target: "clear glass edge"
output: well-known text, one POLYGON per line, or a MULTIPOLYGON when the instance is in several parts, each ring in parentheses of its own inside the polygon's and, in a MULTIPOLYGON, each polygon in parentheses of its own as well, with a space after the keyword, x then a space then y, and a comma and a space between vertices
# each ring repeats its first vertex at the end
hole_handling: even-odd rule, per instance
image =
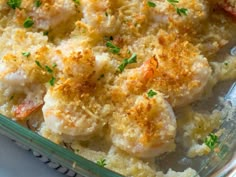
POLYGON ((56 144, 34 132, 22 126, 10 119, 0 114, 0 130, 3 131, 6 136, 20 143, 41 154, 47 157, 51 160, 77 173, 86 177, 123 177, 123 176, 108 169, 99 166, 93 162, 86 159, 56 144))
MULTIPOLYGON (((230 148, 225 156, 219 160, 217 153, 213 153, 209 154, 208 159, 201 165, 202 167, 198 172, 199 175, 205 177, 232 177, 236 176, 236 170, 235 172, 236 166, 236 141, 235 137, 236 137, 235 121, 231 121, 227 122, 226 120, 227 123, 224 122, 221 126, 224 124, 231 124, 232 128, 225 130, 224 135, 225 133, 223 140, 222 138, 219 147, 221 147, 225 144, 229 143, 230 144, 230 148), (206 166, 208 169, 210 170, 206 170, 206 166), (215 159, 218 158, 218 160, 215 159), (211 167, 210 169, 208 168, 211 167)), ((225 104, 226 103, 231 105, 231 109, 230 113, 234 115, 233 118, 236 119, 236 105, 232 105, 229 101, 225 100, 225 104)), ((225 119, 228 115, 226 115, 225 119)))
MULTIPOLYGON (((0 130, 3 131, 5 135, 12 139, 13 139, 39 153, 42 155, 44 155, 54 162, 58 163, 63 166, 70 169, 75 172, 86 177, 124 177, 117 173, 105 168, 99 166, 93 162, 86 159, 58 145, 36 133, 24 127, 12 120, 0 114, 0 130)), ((204 168, 215 158, 215 154, 211 154, 208 159, 204 164, 201 169, 196 176, 203 172, 205 173, 204 176, 215 176, 219 170, 223 174, 228 174, 231 169, 236 167, 228 168, 222 172, 222 168, 231 160, 234 152, 233 151, 227 155, 221 162, 218 161, 213 167, 206 171, 204 168)), ((236 131, 234 131, 235 136, 236 135, 236 131)))

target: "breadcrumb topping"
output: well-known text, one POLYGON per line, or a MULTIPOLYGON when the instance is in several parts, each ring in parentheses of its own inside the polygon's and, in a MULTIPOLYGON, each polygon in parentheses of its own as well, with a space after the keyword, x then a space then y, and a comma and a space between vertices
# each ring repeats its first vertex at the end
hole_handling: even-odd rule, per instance
POLYGON ((216 59, 217 52, 235 37, 236 26, 234 22, 236 2, 232 0, 218 2, 203 0, 181 0, 177 1, 157 0, 150 1, 126 0, 113 1, 109 0, 82 0, 78 1, 68 0, 41 0, 36 4, 34 0, 22 0, 16 1, 0 0, 0 113, 20 122, 26 122, 40 113, 42 124, 38 128, 41 135, 59 144, 70 143, 77 154, 81 155, 95 162, 102 162, 104 166, 127 176, 182 176, 197 175, 194 170, 188 169, 181 173, 170 170, 166 174, 156 171, 155 158, 169 152, 175 152, 176 146, 177 132, 181 131, 183 135, 181 140, 188 148, 187 156, 199 156, 209 153, 205 146, 197 144, 213 130, 220 126, 220 115, 214 111, 208 114, 193 111, 192 104, 206 96, 219 81, 236 78, 235 68, 236 64, 234 56, 227 56, 225 61, 216 59), (224 11, 231 14, 230 18, 224 11))

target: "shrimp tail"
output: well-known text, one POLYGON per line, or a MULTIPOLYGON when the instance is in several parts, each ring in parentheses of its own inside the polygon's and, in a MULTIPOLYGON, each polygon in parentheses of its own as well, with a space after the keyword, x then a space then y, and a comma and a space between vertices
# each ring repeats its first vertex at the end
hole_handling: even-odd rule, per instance
POLYGON ((158 66, 158 61, 156 57, 154 56, 149 59, 145 61, 141 67, 141 73, 143 73, 142 79, 143 83, 147 83, 150 80, 154 78, 155 72, 158 66))
POLYGON ((23 120, 29 116, 29 115, 38 110, 42 107, 43 103, 35 103, 31 100, 26 100, 28 101, 22 101, 24 102, 18 105, 14 108, 14 117, 18 120, 23 120))

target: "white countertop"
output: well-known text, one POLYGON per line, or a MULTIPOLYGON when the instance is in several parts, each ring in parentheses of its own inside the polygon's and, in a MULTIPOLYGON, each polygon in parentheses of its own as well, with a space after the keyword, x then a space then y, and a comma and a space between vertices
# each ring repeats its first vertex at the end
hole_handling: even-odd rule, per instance
POLYGON ((4 136, 0 135, 0 177, 65 177, 67 176, 61 174, 53 169, 49 168, 48 166, 44 164, 35 157, 33 156, 32 152, 24 150, 18 146, 12 141, 4 136))

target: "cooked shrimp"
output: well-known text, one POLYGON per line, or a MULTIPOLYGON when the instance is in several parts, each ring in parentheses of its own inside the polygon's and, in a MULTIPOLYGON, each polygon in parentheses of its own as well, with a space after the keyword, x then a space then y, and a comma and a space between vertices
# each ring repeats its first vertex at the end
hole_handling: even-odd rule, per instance
POLYGON ((21 25, 27 17, 31 17, 33 21, 36 28, 44 30, 48 30, 53 28, 63 23, 70 21, 76 13, 75 3, 72 2, 74 1, 62 0, 41 0, 41 5, 38 7, 36 7, 35 2, 34 0, 22 0, 21 3, 20 9, 16 9, 16 14, 17 20, 21 25), (25 10, 20 10, 23 9, 25 10))
POLYGON ((192 102, 197 99, 198 99, 207 83, 211 73, 211 69, 207 60, 200 52, 197 47, 186 41, 180 41, 174 38, 165 37, 165 33, 164 36, 160 35, 159 38, 160 47, 157 52, 158 65, 152 84, 153 88, 158 90, 166 95, 168 99, 172 106, 178 106, 185 105, 192 102))
MULTIPOLYGON (((14 99, 14 103, 15 103, 12 107, 11 111, 12 113, 12 117, 18 120, 23 120, 27 118, 30 114, 37 110, 42 106, 43 102, 44 88, 39 84, 35 82, 30 82, 26 74, 23 70, 19 69, 17 71, 10 73, 3 72, 0 76, 1 86, 1 90, 3 90, 4 96, 7 98, 13 97, 11 98, 14 99)), ((4 67, 4 63, 0 63, 3 64, 0 66, 4 67)), ((9 67, 5 67, 5 72, 6 70, 9 67)), ((0 69, 2 72, 3 70, 4 69, 0 69)))
POLYGON ((171 107, 161 94, 159 93, 152 98, 149 98, 146 93, 140 96, 132 96, 128 97, 122 105, 117 105, 117 109, 114 113, 109 123, 111 127, 111 136, 113 144, 123 150, 138 157, 150 157, 157 156, 165 152, 170 152, 174 150, 175 146, 174 140, 176 133, 176 123, 175 116, 171 107))
POLYGON ((96 101, 94 97, 90 93, 93 89, 94 86, 87 83, 81 83, 76 79, 71 78, 63 81, 59 84, 49 89, 44 99, 45 103, 42 109, 43 110, 44 118, 47 127, 56 133, 79 137, 84 139, 95 133, 102 128, 105 123, 105 121, 101 113, 102 108, 96 101))
POLYGON ((83 50, 85 51, 74 52, 73 51, 69 57, 62 58, 61 72, 65 75, 60 79, 55 87, 51 87, 48 91, 44 99, 45 103, 42 109, 46 125, 49 129, 56 133, 68 135, 73 136, 84 139, 94 134, 103 127, 106 122, 105 118, 108 113, 107 111, 107 106, 102 106, 97 100, 96 96, 96 92, 100 90, 99 86, 96 85, 95 82, 100 75, 100 73, 104 68, 109 58, 104 54, 99 54, 93 55, 90 50, 83 50))
POLYGON ((85 81, 86 79, 92 81, 97 80, 101 75, 104 71, 104 68, 109 67, 110 64, 111 66, 111 62, 109 54, 102 52, 93 52, 92 50, 79 48, 76 44, 79 44, 74 40, 70 40, 72 41, 65 41, 60 44, 53 52, 52 61, 57 65, 57 69, 61 72, 59 73, 65 76, 62 77, 71 77, 75 78, 75 77, 80 81, 85 81))
POLYGON ((156 55, 144 62, 142 66, 137 69, 133 69, 127 72, 126 85, 129 85, 129 89, 136 90, 140 88, 152 88, 159 91, 164 94, 166 98, 170 103, 174 107, 188 104, 192 102, 198 98, 206 85, 210 76, 211 70, 209 65, 207 59, 203 57, 200 53, 198 49, 188 42, 177 39, 174 36, 165 34, 159 34, 159 44, 157 48, 156 55))
POLYGON ((86 0, 82 0, 80 1, 83 11, 83 17, 82 21, 88 25, 91 26, 101 34, 106 35, 111 35, 115 33, 119 28, 121 24, 117 16, 117 12, 114 8, 113 10, 113 4, 119 3, 114 1, 108 0, 103 0, 97 1, 99 0, 92 0, 88 1, 86 0))
POLYGON ((15 118, 18 120, 23 120, 25 119, 34 112, 38 110, 42 107, 43 103, 43 98, 45 91, 43 90, 45 89, 40 86, 36 86, 36 87, 31 88, 35 90, 30 91, 32 92, 27 91, 27 95, 22 102, 17 105, 13 106, 13 108, 12 109, 14 118, 15 118))
POLYGON ((10 101, 9 105, 10 113, 12 114, 8 116, 21 120, 26 119, 29 115, 38 109, 43 103, 43 97, 45 93, 45 88, 44 83, 49 81, 51 75, 43 67, 46 65, 51 66, 48 61, 46 55, 48 55, 49 49, 49 44, 47 47, 45 46, 47 39, 43 36, 37 33, 27 32, 23 29, 15 28, 5 28, 3 34, 0 38, 1 43, 0 44, 1 51, 0 52, 0 78, 1 88, 0 88, 3 93, 2 98, 8 100, 8 102, 11 97, 15 97, 10 101), (41 67, 36 64, 35 59, 40 63, 41 67), (10 37, 11 42, 7 41, 10 37))
MULTIPOLYGON (((27 72, 23 68, 25 67, 19 68, 9 61, 4 58, 2 59, 4 60, 0 60, 0 66, 1 64, 0 70, 1 72, 0 76, 1 86, 1 90, 3 90, 4 96, 4 97, 9 98, 13 96, 14 96, 14 103, 11 110, 12 114, 11 116, 17 119, 18 120, 23 120, 27 118, 30 114, 37 110, 42 106, 43 102, 43 96, 45 92, 44 86, 39 82, 35 80, 31 80, 31 79, 27 72)), ((17 58, 14 59, 17 60, 17 58)))

